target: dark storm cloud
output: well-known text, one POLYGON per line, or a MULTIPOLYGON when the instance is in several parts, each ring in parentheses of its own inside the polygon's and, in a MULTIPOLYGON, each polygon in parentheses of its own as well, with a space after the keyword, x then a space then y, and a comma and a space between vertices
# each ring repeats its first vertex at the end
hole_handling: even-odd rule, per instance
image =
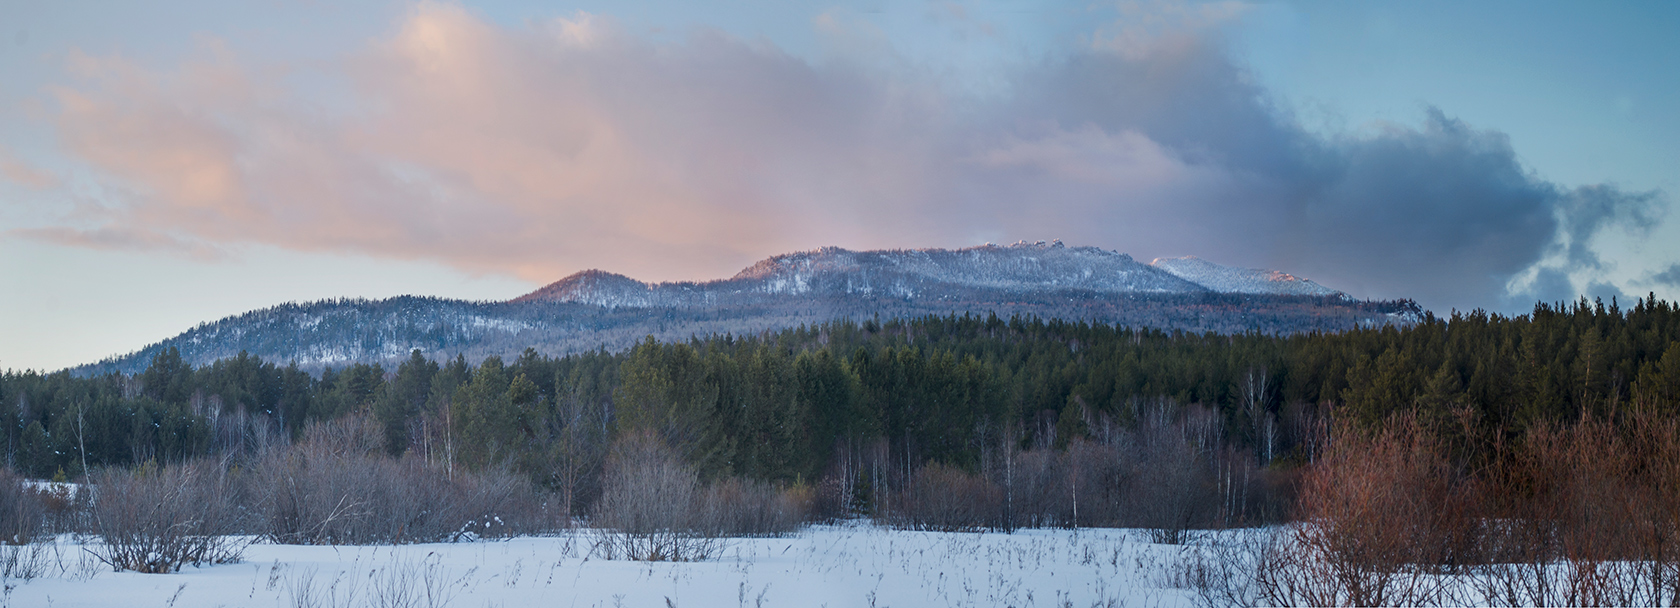
POLYGON ((1096 51, 1056 64, 1025 80, 1027 91, 1008 117, 1019 125, 1087 126, 1105 134, 1134 133, 1155 144, 1187 174, 1170 188, 1140 196, 1129 184, 1079 189, 1009 176, 996 188, 1024 199, 1036 192, 1055 192, 1054 200, 1090 199, 1079 211, 1096 213, 1103 221, 1082 225, 1047 221, 1039 229, 1109 242, 1151 254, 1194 254, 1228 263, 1284 268, 1367 297, 1412 297, 1435 308, 1494 306, 1505 298, 1507 281, 1554 251, 1563 251, 1571 269, 1601 266, 1589 243, 1593 235, 1613 225, 1648 231, 1665 209, 1659 192, 1629 193, 1604 185, 1565 190, 1524 168, 1505 134, 1468 125, 1436 108, 1426 108, 1421 128, 1387 124, 1359 133, 1323 137, 1306 131, 1209 40, 1190 37, 1131 56, 1096 51))
POLYGON ((1673 264, 1663 271, 1653 274, 1650 278, 1651 282, 1672 287, 1680 288, 1680 264, 1673 264))
POLYGON ((1512 299, 1511 305, 1518 306, 1540 302, 1551 304, 1568 303, 1575 300, 1579 294, 1570 281, 1567 273, 1558 268, 1544 268, 1537 271, 1537 275, 1530 289, 1525 293, 1528 297, 1522 300, 1512 299))

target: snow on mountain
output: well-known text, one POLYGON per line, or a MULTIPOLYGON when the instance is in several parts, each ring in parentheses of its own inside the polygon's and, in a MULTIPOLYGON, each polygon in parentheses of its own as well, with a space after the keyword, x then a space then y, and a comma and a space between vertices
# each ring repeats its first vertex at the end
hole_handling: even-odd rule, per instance
POLYGON ((1114 293, 1183 293, 1203 290, 1137 262, 1127 255, 1091 247, 1068 248, 1059 241, 1030 243, 1021 242, 1005 247, 989 245, 954 250, 928 249, 854 252, 834 247, 773 257, 741 272, 732 280, 760 280, 779 284, 804 285, 814 284, 822 274, 841 274, 867 280, 874 277, 908 283, 1022 291, 1050 289, 1074 289, 1114 293))
POLYGON ((583 303, 611 307, 641 307, 713 305, 720 299, 753 294, 789 296, 806 295, 867 295, 900 298, 951 298, 970 290, 1017 293, 1071 290, 1111 294, 1181 294, 1208 292, 1207 288, 1163 270, 1136 262, 1128 255, 1092 247, 1067 247, 1059 241, 1022 242, 1007 246, 988 245, 954 250, 936 249, 852 251, 836 247, 774 256, 748 267, 729 279, 702 283, 689 282, 646 284, 623 276, 595 270, 578 273, 515 300, 583 303))
POLYGON ((183 359, 196 366, 246 353, 283 365, 293 363, 314 370, 326 365, 342 366, 348 363, 400 360, 416 348, 426 352, 463 349, 490 339, 520 335, 533 329, 547 329, 550 324, 539 318, 508 314, 503 304, 405 296, 385 300, 341 299, 301 304, 289 303, 201 324, 183 333, 125 355, 74 368, 77 374, 89 375, 113 372, 135 373, 144 369, 153 357, 167 347, 177 347, 183 359))
POLYGON ((516 298, 513 302, 534 302, 545 301, 582 303, 610 308, 623 307, 651 307, 657 305, 649 284, 619 274, 597 270, 586 270, 569 276, 529 294, 516 298))
POLYGON ((1297 333, 1417 323, 1422 311, 1411 301, 1365 302, 1282 272, 1225 267, 1191 257, 1160 259, 1146 265, 1116 251, 1039 241, 965 248, 855 251, 833 247, 775 256, 751 265, 731 278, 706 282, 647 283, 601 270, 580 272, 509 302, 474 302, 407 296, 383 300, 332 300, 303 304, 286 304, 205 323, 172 338, 71 370, 79 375, 142 371, 164 348, 177 347, 183 359, 196 366, 245 353, 270 361, 315 370, 357 362, 397 364, 416 348, 433 358, 517 356, 529 348, 551 355, 626 348, 651 335, 662 340, 685 340, 695 335, 756 333, 846 319, 885 319, 974 313, 1070 320, 1198 332, 1297 333))
POLYGON ((1173 258, 1157 258, 1150 265, 1215 292, 1228 293, 1321 296, 1337 295, 1341 292, 1280 271, 1231 267, 1214 263, 1192 256, 1173 258))

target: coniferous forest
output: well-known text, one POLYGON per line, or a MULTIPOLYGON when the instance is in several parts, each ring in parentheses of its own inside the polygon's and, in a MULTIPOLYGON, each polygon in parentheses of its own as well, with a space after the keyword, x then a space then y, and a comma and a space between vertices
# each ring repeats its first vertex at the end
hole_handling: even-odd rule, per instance
MULTIPOLYGON (((1481 312, 1427 318, 1416 326, 1288 336, 1188 334, 1032 319, 967 316, 835 323, 752 336, 716 336, 679 343, 644 342, 627 351, 551 358, 529 352, 513 361, 428 360, 418 352, 395 369, 357 364, 311 376, 293 366, 241 356, 194 369, 166 350, 141 374, 78 378, 65 373, 7 372, 0 380, 7 463, 28 477, 80 477, 93 468, 182 461, 210 454, 246 454, 298 439, 308 425, 351 417, 375 426, 386 453, 415 455, 448 468, 512 467, 582 511, 598 493, 601 468, 613 439, 637 432, 653 432, 706 478, 740 477, 780 484, 843 483, 844 509, 870 508, 871 492, 906 487, 925 466, 977 475, 1008 466, 1015 453, 1065 454, 1072 445, 1139 445, 1138 429, 1172 427, 1196 449, 1243 465, 1251 478, 1295 468, 1314 459, 1334 423, 1374 431, 1402 412, 1443 442, 1459 465, 1485 464, 1496 446, 1519 442, 1532 427, 1592 418, 1615 422, 1636 409, 1671 414, 1680 406, 1680 309, 1653 297, 1624 310, 1614 301, 1543 305, 1516 318, 1481 312)), ((1224 516, 1260 517, 1259 506, 1240 506, 1224 516)))

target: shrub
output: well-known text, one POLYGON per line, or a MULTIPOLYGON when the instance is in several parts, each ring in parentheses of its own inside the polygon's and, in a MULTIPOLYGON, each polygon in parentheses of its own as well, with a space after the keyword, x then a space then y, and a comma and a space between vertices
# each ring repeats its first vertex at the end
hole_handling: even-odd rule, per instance
POLYGON ((606 558, 651 561, 692 561, 710 558, 724 546, 723 538, 742 536, 777 536, 797 530, 811 512, 815 492, 804 486, 781 490, 763 482, 729 478, 703 485, 692 467, 688 466, 656 435, 644 432, 628 435, 612 445, 605 467, 602 495, 594 510, 591 524, 597 529, 595 551, 606 558))
POLYGON ((1542 604, 1639 605, 1680 605, 1680 423, 1648 412, 1633 412, 1619 425, 1589 417, 1568 427, 1532 426, 1517 453, 1504 455, 1484 498, 1487 521, 1495 522, 1482 539, 1490 562, 1473 569, 1475 586, 1487 602, 1542 604))
POLYGON ((858 508, 859 499, 856 480, 851 480, 832 475, 823 477, 811 491, 811 499, 808 518, 813 521, 822 522, 833 522, 852 516, 863 509, 858 508))
POLYGON ((46 511, 41 494, 36 490, 25 485, 25 481, 8 468, 0 468, 0 544, 21 545, 30 543, 42 532, 46 511))
POLYGON ((232 499, 232 483, 226 467, 215 461, 201 461, 159 468, 151 465, 134 470, 105 469, 93 475, 92 523, 103 544, 96 552, 96 557, 117 571, 128 570, 145 573, 170 573, 187 564, 230 563, 240 560, 246 542, 229 535, 242 531, 241 512, 232 499))
POLYGON ((609 454, 603 481, 603 492, 591 523, 597 530, 596 550, 605 558, 647 561, 695 561, 708 559, 724 546, 720 538, 702 525, 699 514, 703 492, 693 468, 682 463, 671 449, 650 432, 630 434, 614 444, 609 454))
POLYGON ((913 472, 908 486, 895 502, 896 508, 887 517, 893 525, 912 529, 940 531, 970 531, 1003 527, 1003 490, 982 477, 943 464, 931 464, 913 472))
POLYGON ((52 532, 52 501, 59 494, 39 491, 9 469, 0 467, 0 581, 14 578, 31 579, 46 573, 49 560, 46 546, 39 541, 52 532))
POLYGON ((1262 602, 1279 605, 1421 605, 1458 603, 1504 605, 1680 605, 1680 421, 1635 409, 1612 421, 1588 417, 1569 425, 1536 424, 1518 441, 1482 440, 1493 447, 1481 470, 1466 473, 1450 465, 1437 438, 1405 416, 1387 421, 1382 432, 1367 435, 1339 427, 1319 459, 1303 471, 1295 523, 1285 526, 1270 546, 1230 556, 1230 550, 1200 551, 1178 568, 1179 584, 1195 590, 1207 605, 1239 603, 1255 587, 1262 602), (1465 585, 1448 587, 1451 574, 1465 585))
POLYGON ((43 511, 43 529, 47 534, 78 533, 90 532, 91 492, 85 491, 85 486, 66 483, 55 483, 49 485, 32 488, 43 511))
POLYGON ((440 542, 489 537, 501 537, 544 528, 538 499, 526 480, 500 469, 478 472, 457 472, 453 477, 413 456, 392 459, 363 443, 338 441, 342 434, 320 433, 291 448, 272 450, 253 465, 260 533, 271 541, 285 544, 351 544, 440 542))
POLYGON ((812 493, 809 488, 798 487, 781 491, 765 482, 728 478, 706 486, 697 527, 709 534, 726 537, 765 536, 780 536, 797 530, 802 525, 811 509, 812 493))
POLYGON ((1128 485, 1121 517, 1124 524, 1150 529, 1151 541, 1166 544, 1180 544, 1187 540, 1190 530, 1210 525, 1219 508, 1219 495, 1215 488, 1212 465, 1204 456, 1202 447, 1195 445, 1182 429, 1175 426, 1149 424, 1140 429, 1124 463, 1128 485))
POLYGON ((1451 552, 1470 519, 1467 514, 1455 475, 1429 437, 1407 418, 1392 419, 1387 430, 1370 437, 1346 428, 1337 430, 1326 453, 1304 473, 1297 514, 1299 520, 1283 529, 1280 546, 1260 563, 1258 582, 1266 602, 1277 605, 1345 605, 1364 606, 1429 604, 1441 601, 1447 590, 1441 577, 1428 575, 1454 558, 1451 552))
POLYGON ((1002 483, 1004 492, 1003 519, 1004 528, 1072 526, 1072 493, 1069 487, 1070 476, 1064 455, 1049 449, 1041 449, 1012 455, 1013 462, 1007 465, 1002 483))

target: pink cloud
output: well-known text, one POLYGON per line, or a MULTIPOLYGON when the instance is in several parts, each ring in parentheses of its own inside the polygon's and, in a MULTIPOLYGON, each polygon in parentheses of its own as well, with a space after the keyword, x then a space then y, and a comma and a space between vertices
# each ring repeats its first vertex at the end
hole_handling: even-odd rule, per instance
POLYGON ((57 176, 49 172, 39 168, 18 158, 6 146, 0 145, 0 176, 15 183, 37 190, 45 190, 59 186, 61 182, 57 176))
MULTIPOLYGON (((765 255, 832 244, 855 248, 945 246, 1053 237, 1128 251, 1140 257, 1193 254, 1243 265, 1281 267, 1340 287, 1358 280, 1370 297, 1419 296, 1436 305, 1486 302, 1556 239, 1559 190, 1523 171, 1505 140, 1434 115, 1422 130, 1399 128, 1356 137, 1326 138, 1306 133, 1225 53, 1214 31, 1242 7, 1233 3, 1099 31, 1086 48, 1002 75, 997 91, 978 96, 902 62, 813 62, 717 32, 699 31, 678 42, 654 42, 623 31, 607 18, 582 14, 514 29, 490 23, 457 6, 426 3, 327 75, 352 84, 334 106, 287 82, 288 67, 253 64, 211 41, 196 60, 159 70, 116 57, 72 57, 73 82, 55 88, 58 131, 66 151, 114 184, 111 209, 90 223, 124 228, 113 234, 54 228, 35 236, 94 246, 146 243, 149 234, 212 247, 253 242, 306 251, 339 251, 437 261, 476 273, 504 273, 542 282, 593 266, 655 280, 723 277, 765 255)), ((851 45, 885 43, 827 16, 816 26, 851 45)))
POLYGON ((66 246, 111 251, 143 252, 160 251, 173 253, 200 260, 218 260, 226 257, 226 252, 212 245, 186 241, 162 234, 111 227, 85 230, 57 227, 19 229, 6 232, 19 237, 66 246))

